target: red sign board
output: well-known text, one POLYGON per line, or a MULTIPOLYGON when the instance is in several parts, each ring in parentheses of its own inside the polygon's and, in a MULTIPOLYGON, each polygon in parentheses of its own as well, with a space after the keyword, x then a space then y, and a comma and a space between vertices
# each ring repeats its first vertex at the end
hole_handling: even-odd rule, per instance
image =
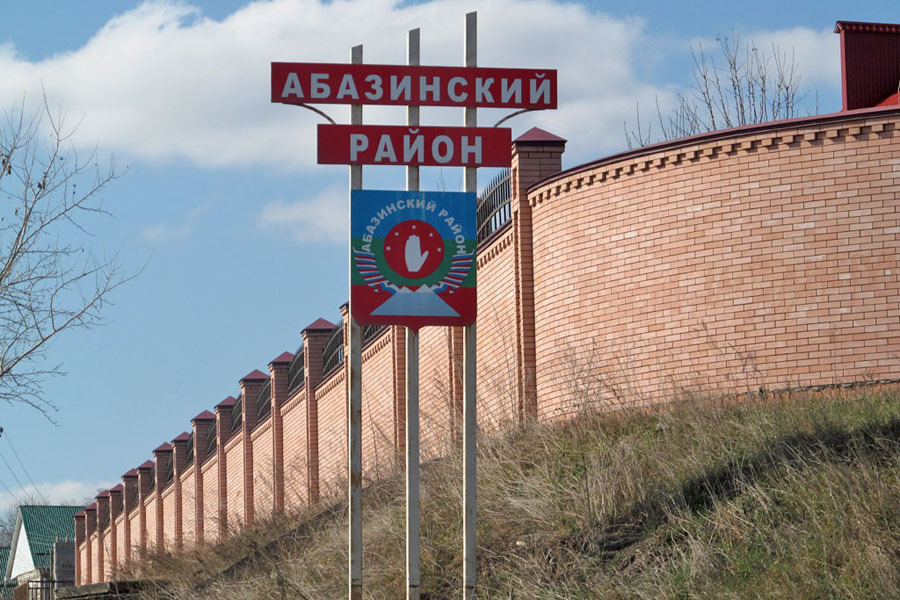
POLYGON ((473 167, 509 167, 511 159, 511 130, 507 128, 426 127, 338 125, 319 124, 318 129, 318 164, 458 166, 473 167))
POLYGON ((326 63, 292 63, 272 62, 271 67, 271 101, 275 103, 300 104, 339 104, 443 106, 530 109, 555 109, 557 105, 557 71, 549 69, 525 69, 381 65, 326 63))

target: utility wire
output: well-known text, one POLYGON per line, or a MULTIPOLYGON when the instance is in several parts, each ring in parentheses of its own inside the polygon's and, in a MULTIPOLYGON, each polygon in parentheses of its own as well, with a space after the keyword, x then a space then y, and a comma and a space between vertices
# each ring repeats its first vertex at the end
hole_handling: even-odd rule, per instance
POLYGON ((20 505, 22 503, 19 499, 9 488, 1 479, 0 481, 0 485, 4 486, 3 487, 15 501, 16 505, 20 505))
POLYGON ((22 461, 17 452, 13 446, 8 434, 7 432, 5 436, 9 446, 21 467, 23 471, 32 485, 37 494, 40 496, 44 503, 48 503, 46 499, 40 491, 24 465, 22 461))
POLYGON ((6 466, 19 486, 21 490, 25 491, 25 487, 18 478, 14 472, 5 458, 1 452, 0 455, 0 459, 6 466))

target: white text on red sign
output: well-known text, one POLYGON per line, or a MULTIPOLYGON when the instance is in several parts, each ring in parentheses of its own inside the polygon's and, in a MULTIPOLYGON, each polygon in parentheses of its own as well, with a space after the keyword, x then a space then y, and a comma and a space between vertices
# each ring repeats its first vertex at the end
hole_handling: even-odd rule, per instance
POLYGON ((272 62, 271 102, 294 104, 362 104, 485 107, 525 109, 554 109, 557 105, 557 70, 449 67, 435 67, 317 63, 284 63, 272 62))
POLYGON ((416 165, 486 167, 506 167, 510 166, 511 130, 506 128, 425 127, 338 125, 319 124, 318 133, 318 164, 416 165))

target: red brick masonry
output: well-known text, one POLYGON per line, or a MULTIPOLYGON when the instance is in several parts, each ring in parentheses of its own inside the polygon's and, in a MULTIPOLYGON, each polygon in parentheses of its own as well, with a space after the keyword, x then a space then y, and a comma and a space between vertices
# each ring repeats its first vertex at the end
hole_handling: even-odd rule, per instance
MULTIPOLYGON (((479 423, 486 432, 529 417, 544 420, 568 418, 587 407, 611 410, 696 393, 731 393, 900 377, 900 108, 880 108, 747 127, 647 147, 560 172, 564 141, 538 131, 518 139, 512 146, 512 220, 479 250, 478 385, 479 423)), ((346 366, 324 374, 321 354, 333 325, 320 319, 304 331, 304 385, 288 393, 289 353, 243 378, 242 424, 231 433, 232 398, 193 419, 193 458, 186 456, 188 438, 181 436, 154 451, 155 459, 124 475, 122 486, 75 517, 77 579, 82 585, 107 579, 151 547, 180 548, 215 540, 248 523, 341 491, 346 472, 346 366), (270 377, 274 394, 270 415, 256 424, 255 396, 270 377), (173 460, 177 485, 166 483, 167 461, 173 460), (206 432, 216 431, 216 447, 208 450, 206 432)), ((403 330, 390 327, 363 350, 364 474, 369 481, 396 471, 403 461, 403 330)), ((444 453, 458 436, 460 335, 456 330, 425 328, 419 343, 423 458, 444 453)))

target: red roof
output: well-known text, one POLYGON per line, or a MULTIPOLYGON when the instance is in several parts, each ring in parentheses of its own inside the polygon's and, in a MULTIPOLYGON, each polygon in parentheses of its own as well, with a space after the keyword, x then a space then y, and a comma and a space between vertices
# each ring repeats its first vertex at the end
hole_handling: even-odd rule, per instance
POLYGON ((529 130, 514 140, 514 143, 526 143, 547 142, 564 143, 568 141, 551 133, 536 127, 534 127, 529 130))
POLYGON ((121 476, 124 477, 137 477, 138 473, 137 469, 132 469, 121 476))
POLYGON ((108 498, 109 496, 109 490, 105 490, 107 491, 103 491, 95 496, 97 497, 95 498, 108 498))
POLYGON ((96 511, 97 507, 97 506, 96 502, 89 505, 84 509, 85 511, 92 510, 96 511))
POLYGON ((900 92, 895 92, 879 103, 875 106, 882 107, 896 106, 900 105, 900 92))
POLYGON ((303 331, 312 330, 333 330, 336 326, 336 325, 322 318, 319 318, 305 328, 303 331))
POLYGON ((231 407, 236 403, 236 399, 232 396, 228 396, 228 397, 215 406, 219 408, 231 407))
POLYGON ((156 448, 153 452, 163 452, 172 451, 173 449, 172 445, 167 442, 166 442, 156 448))
POLYGON ((149 460, 147 460, 138 467, 138 469, 150 469, 154 467, 154 462, 149 460))
POLYGON ((257 369, 256 369, 246 375, 240 380, 241 382, 248 381, 253 381, 268 380, 269 376, 257 369))
POLYGON ((204 411, 200 413, 192 419, 192 421, 215 420, 216 418, 214 414, 208 410, 204 410, 204 411))
POLYGON ((123 491, 123 489, 124 489, 122 484, 118 484, 109 490, 111 491, 109 492, 116 492, 123 491))
POLYGON ((184 441, 188 441, 190 437, 190 434, 186 432, 183 432, 173 439, 173 442, 184 441))
POLYGON ((278 356, 269 363, 270 365, 273 364, 289 363, 293 360, 294 356, 292 353, 285 351, 278 356))

